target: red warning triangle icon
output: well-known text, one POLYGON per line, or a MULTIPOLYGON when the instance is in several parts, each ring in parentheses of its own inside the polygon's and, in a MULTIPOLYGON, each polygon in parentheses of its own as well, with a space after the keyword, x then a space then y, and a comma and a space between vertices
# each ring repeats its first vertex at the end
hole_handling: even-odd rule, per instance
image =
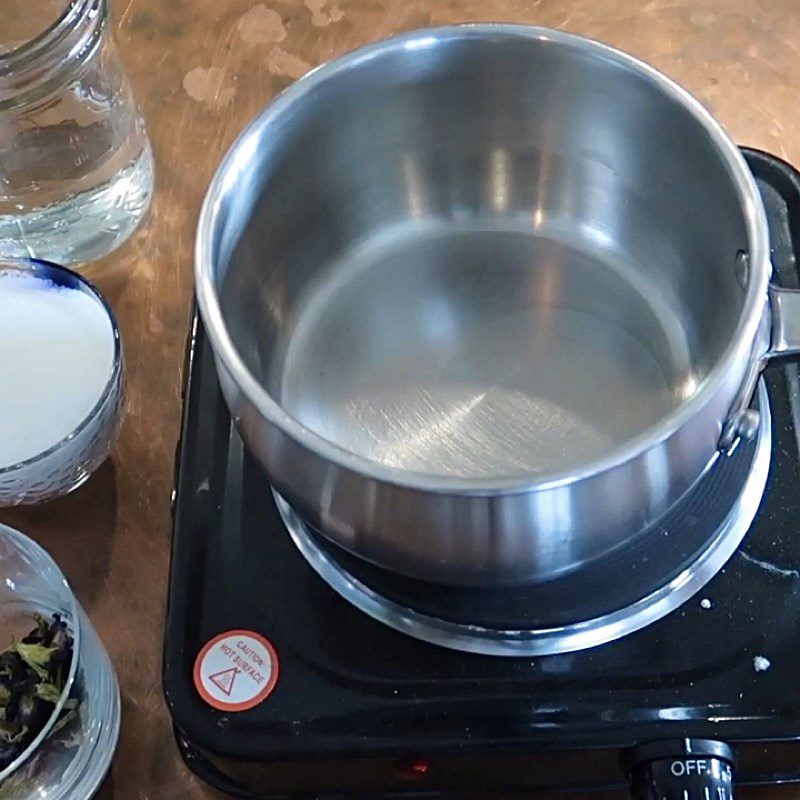
POLYGON ((213 682, 226 696, 230 696, 233 688, 235 677, 241 671, 237 668, 231 668, 209 676, 209 680, 213 682))

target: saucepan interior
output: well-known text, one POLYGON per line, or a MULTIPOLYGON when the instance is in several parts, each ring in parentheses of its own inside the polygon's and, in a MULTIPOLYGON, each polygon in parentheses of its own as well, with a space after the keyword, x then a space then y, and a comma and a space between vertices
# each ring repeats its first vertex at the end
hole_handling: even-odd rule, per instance
POLYGON ((631 70, 596 47, 483 27, 481 34, 401 40, 349 60, 282 106, 269 120, 221 213, 215 278, 224 324, 241 360, 288 417, 346 453, 400 473, 481 481, 545 478, 588 465, 656 428, 699 390, 733 338, 745 301, 735 259, 748 243, 743 211, 727 164, 685 103, 654 87, 647 72, 631 70))

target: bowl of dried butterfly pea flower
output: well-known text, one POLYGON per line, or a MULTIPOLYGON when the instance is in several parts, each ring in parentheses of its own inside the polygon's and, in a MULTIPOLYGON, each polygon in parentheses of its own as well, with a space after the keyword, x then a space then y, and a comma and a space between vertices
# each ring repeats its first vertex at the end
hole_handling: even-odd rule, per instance
POLYGON ((81 800, 92 797, 102 782, 112 760, 119 734, 120 706, 117 679, 104 647, 58 566, 37 543, 15 530, 0 524, 0 800, 26 800, 45 797, 49 800, 81 800))

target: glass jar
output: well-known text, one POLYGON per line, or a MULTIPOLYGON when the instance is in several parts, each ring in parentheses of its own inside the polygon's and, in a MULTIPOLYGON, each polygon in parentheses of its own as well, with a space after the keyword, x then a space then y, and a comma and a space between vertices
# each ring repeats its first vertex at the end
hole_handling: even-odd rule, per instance
POLYGON ((4 754, 4 767, 0 772, 0 798, 6 800, 82 800, 93 796, 106 774, 115 751, 120 731, 120 698, 117 678, 108 655, 95 630, 56 563, 38 544, 18 531, 0 523, 0 567, 3 577, 0 587, 0 652, 9 647, 34 626, 34 613, 50 621, 57 614, 73 641, 69 670, 62 674, 59 696, 52 698, 54 705, 38 734, 22 749, 4 754))
POLYGON ((96 260, 113 250, 132 234, 147 212, 152 195, 154 175, 153 158, 147 132, 111 34, 107 0, 3 0, 3 21, 0 31, 0 253, 6 256, 39 258, 73 264, 96 260))

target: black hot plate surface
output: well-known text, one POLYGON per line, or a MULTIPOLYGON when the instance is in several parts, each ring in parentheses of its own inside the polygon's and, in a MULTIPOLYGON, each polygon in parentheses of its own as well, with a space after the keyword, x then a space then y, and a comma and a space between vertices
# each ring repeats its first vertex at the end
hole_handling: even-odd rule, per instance
MULTIPOLYGON (((698 595, 657 623, 615 642, 581 652, 536 658, 503 658, 450 651, 405 636, 364 615, 326 585, 299 554, 282 525, 264 475, 245 450, 221 397, 209 345, 197 320, 191 336, 182 438, 176 461, 175 527, 164 654, 164 687, 180 746, 189 765, 208 781, 243 798, 357 790, 384 793, 519 791, 534 788, 619 787, 618 749, 653 739, 690 736, 722 739, 740 745, 740 783, 800 779, 800 675, 800 378, 796 364, 774 365, 766 371, 773 425, 772 459, 766 493, 757 518, 739 551, 698 595), (195 691, 191 673, 198 653, 217 633, 246 628, 269 638, 278 653, 281 671, 275 689, 262 704, 239 714, 214 710, 195 691), (408 771, 415 758, 427 767, 408 771)), ((798 287, 794 245, 800 241, 800 190, 794 170, 769 156, 746 152, 768 209, 775 266, 784 285, 798 287)))

